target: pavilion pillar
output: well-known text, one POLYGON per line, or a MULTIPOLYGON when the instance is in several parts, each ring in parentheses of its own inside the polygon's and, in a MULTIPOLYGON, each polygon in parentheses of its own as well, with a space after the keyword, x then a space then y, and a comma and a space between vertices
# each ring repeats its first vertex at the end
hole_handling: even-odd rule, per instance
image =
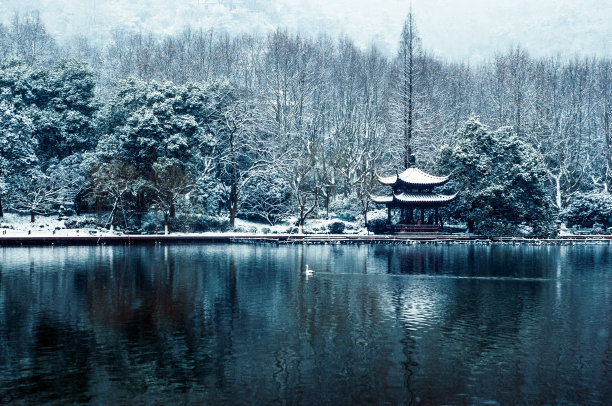
POLYGON ((390 224, 391 224, 391 207, 389 206, 387 206, 387 223, 390 224))
POLYGON ((435 207, 434 218, 434 224, 437 225, 438 223, 439 216, 439 212, 438 207, 435 207))
POLYGON ((421 224, 424 224, 425 220, 425 217, 424 212, 425 210, 422 206, 421 208, 421 224))

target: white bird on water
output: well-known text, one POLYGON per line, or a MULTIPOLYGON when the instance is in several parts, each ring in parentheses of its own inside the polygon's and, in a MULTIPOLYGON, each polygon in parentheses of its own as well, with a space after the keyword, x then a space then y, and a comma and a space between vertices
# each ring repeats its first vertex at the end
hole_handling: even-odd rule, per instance
POLYGON ((306 264, 305 274, 306 276, 310 276, 313 275, 314 271, 313 269, 309 269, 308 264, 306 264))

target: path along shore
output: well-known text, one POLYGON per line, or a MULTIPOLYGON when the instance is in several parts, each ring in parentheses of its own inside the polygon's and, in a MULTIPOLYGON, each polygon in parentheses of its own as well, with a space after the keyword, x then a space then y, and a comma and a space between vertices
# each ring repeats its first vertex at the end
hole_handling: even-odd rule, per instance
POLYGON ((0 235, 0 246, 102 245, 129 245, 170 244, 181 243, 185 244, 210 243, 265 243, 288 244, 428 244, 468 244, 545 245, 602 244, 610 244, 612 240, 612 235, 563 235, 556 238, 544 239, 513 237, 492 237, 462 234, 425 234, 421 233, 384 235, 319 234, 255 234, 233 233, 180 233, 165 235, 136 235, 103 233, 89 234, 84 232, 80 235, 0 235))

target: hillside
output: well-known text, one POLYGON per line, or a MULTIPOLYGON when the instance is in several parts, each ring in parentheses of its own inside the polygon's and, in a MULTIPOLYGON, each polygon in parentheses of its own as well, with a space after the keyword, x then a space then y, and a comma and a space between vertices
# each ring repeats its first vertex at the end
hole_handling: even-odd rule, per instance
MULTIPOLYGON (((402 24, 409 8, 409 2, 401 0, 386 0, 383 7, 369 1, 331 0, 311 0, 307 2, 295 0, 182 0, 178 1, 156 0, 134 0, 130 1, 108 0, 5 0, 0 3, 0 18, 7 22, 15 12, 38 10, 52 34, 61 41, 74 35, 82 35, 102 44, 117 27, 126 27, 132 30, 165 33, 177 32, 187 25, 225 31, 233 34, 243 32, 268 32, 280 26, 314 36, 324 33, 333 38, 344 35, 351 37, 359 46, 366 47, 373 42, 388 53, 395 50, 402 24)), ((488 0, 474 0, 460 3, 448 0, 414 1, 414 11, 425 48, 444 58, 477 62, 487 58, 497 51, 506 50, 510 45, 520 43, 536 56, 560 53, 571 55, 575 53, 609 55, 612 50, 612 1, 583 0, 579 2, 563 0, 496 2, 494 9, 488 0)))

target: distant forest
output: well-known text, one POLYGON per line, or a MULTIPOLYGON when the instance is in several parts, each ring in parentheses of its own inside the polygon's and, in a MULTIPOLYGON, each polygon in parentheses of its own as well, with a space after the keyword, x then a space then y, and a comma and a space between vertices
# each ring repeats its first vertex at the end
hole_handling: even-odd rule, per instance
MULTIPOLYGON (((378 190, 376 175, 393 174, 409 165, 409 156, 415 154, 417 167, 439 174, 449 167, 440 152, 443 145, 452 148, 460 141, 470 117, 493 129, 508 126, 519 139, 533 147, 545 173, 545 191, 556 214, 578 209, 577 217, 590 215, 573 206, 588 201, 591 208, 609 202, 612 175, 612 62, 610 58, 552 56, 536 59, 518 45, 479 65, 450 62, 423 49, 411 14, 406 20, 396 56, 387 56, 374 47, 360 49, 348 38, 309 38, 281 29, 267 35, 231 36, 210 30, 186 28, 178 35, 157 35, 116 30, 107 45, 99 49, 81 37, 58 45, 36 13, 14 16, 11 23, 0 26, 0 212, 11 210, 35 215, 57 212, 59 205, 72 205, 78 213, 106 213, 108 224, 150 231, 151 213, 156 210, 179 229, 187 220, 193 229, 217 229, 224 220, 233 225, 236 217, 276 222, 294 215, 302 226, 309 216, 339 214, 361 218, 373 208, 369 196, 378 190)), ((599 212, 575 221, 583 224, 606 223, 611 214, 600 207, 599 212)), ((449 209, 447 216, 461 216, 459 211, 449 209)))

